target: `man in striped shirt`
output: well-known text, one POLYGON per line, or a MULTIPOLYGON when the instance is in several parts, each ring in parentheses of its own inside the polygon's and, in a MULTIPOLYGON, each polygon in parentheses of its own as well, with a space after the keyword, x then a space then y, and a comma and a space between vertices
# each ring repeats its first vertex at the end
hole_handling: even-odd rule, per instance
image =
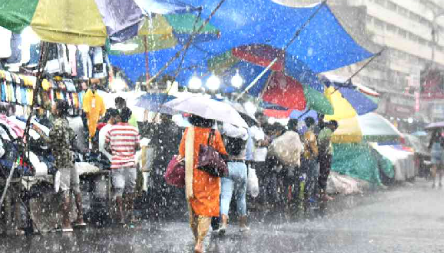
POLYGON ((133 213, 135 194, 134 193, 136 182, 137 173, 135 159, 136 151, 140 149, 140 138, 138 130, 127 123, 132 114, 131 110, 125 107, 122 110, 116 118, 117 123, 111 127, 106 136, 105 143, 106 149, 112 154, 111 169, 112 180, 115 200, 117 205, 117 210, 119 223, 125 224, 125 216, 123 206, 123 193, 126 187, 125 201, 128 205, 126 209, 130 215, 131 223, 134 222, 134 213, 133 213))

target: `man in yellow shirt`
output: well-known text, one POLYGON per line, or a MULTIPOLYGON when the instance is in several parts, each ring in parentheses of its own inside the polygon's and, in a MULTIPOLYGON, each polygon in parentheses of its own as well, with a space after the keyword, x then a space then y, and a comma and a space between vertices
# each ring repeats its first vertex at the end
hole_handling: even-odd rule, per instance
POLYGON ((308 117, 305 119, 305 123, 308 129, 304 135, 304 166, 306 171, 307 177, 305 192, 305 200, 307 204, 308 201, 316 192, 319 173, 318 158, 318 149, 317 140, 316 136, 314 132, 315 125, 315 121, 312 117, 308 117))

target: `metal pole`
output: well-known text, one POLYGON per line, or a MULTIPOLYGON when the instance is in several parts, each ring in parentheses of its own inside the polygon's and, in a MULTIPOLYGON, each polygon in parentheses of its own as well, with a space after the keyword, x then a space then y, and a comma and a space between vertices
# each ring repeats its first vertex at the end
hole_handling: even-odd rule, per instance
MULTIPOLYGON (((318 13, 323 6, 326 5, 327 1, 328 0, 324 0, 316 10, 316 11, 311 14, 311 15, 303 25, 297 30, 293 36, 282 49, 282 51, 286 51, 291 44, 295 41, 300 34, 310 22, 318 13)), ((254 86, 263 75, 275 64, 278 59, 278 57, 276 57, 254 80, 249 84, 245 90, 240 93, 236 99, 237 100, 245 94, 250 88, 254 86)))
POLYGON ((351 85, 351 80, 364 69, 375 59, 379 56, 382 55, 383 51, 387 49, 385 48, 384 48, 379 51, 379 52, 374 55, 358 70, 350 77, 346 80, 343 86, 336 87, 334 91, 330 94, 334 94, 339 88, 343 87, 347 87, 351 85))

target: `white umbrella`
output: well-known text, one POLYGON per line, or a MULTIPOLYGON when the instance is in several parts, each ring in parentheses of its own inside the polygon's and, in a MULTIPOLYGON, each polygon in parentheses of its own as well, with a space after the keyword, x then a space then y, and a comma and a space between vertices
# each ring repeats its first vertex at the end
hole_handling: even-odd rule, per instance
POLYGON ((163 105, 174 110, 192 114, 208 119, 211 119, 232 124, 238 126, 248 128, 247 124, 237 111, 230 105, 226 103, 217 101, 207 97, 199 96, 190 96, 192 97, 187 97, 175 99, 163 105))

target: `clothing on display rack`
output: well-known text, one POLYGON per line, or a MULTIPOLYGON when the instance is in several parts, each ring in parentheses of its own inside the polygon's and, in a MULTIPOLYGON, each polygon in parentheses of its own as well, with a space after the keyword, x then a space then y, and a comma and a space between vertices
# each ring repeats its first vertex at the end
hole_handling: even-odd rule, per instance
POLYGON ((97 129, 97 124, 100 118, 101 117, 105 114, 106 110, 106 108, 103 99, 97 92, 90 89, 86 92, 86 93, 83 99, 83 105, 82 107, 85 114, 86 112, 87 120, 88 118, 88 123, 89 137, 92 138, 94 137, 97 129))

